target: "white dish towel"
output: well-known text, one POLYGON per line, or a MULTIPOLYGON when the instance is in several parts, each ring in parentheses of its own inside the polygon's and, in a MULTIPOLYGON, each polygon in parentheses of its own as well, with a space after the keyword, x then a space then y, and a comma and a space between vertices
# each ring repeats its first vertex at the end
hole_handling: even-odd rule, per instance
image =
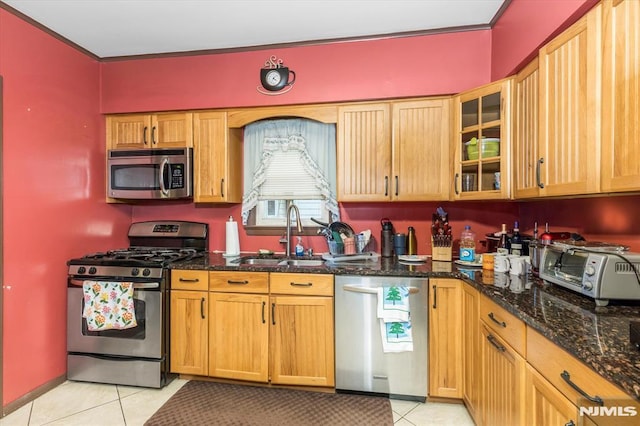
POLYGON ((377 316, 379 319, 383 349, 383 352, 387 353, 413 351, 412 328, 410 318, 409 297, 409 289, 404 286, 390 286, 377 288, 377 316))

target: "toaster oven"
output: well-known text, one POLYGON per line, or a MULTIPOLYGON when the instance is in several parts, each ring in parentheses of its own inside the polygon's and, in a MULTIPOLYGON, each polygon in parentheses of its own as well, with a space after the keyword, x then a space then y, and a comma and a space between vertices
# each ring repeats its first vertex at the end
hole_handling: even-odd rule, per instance
POLYGON ((556 242, 546 246, 542 254, 541 259, 539 276, 543 280, 572 290, 595 299, 596 306, 606 306, 610 300, 640 300, 640 254, 625 251, 624 247, 599 243, 595 245, 584 242, 578 245, 556 242))

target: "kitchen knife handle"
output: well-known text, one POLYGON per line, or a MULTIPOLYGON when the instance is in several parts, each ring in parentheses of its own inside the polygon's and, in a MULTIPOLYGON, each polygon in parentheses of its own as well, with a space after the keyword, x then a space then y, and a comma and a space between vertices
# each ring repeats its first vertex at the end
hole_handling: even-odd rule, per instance
POLYGON ((457 172, 454 177, 454 191, 456 195, 459 195, 458 187, 457 184, 459 176, 459 175, 457 172))
POLYGON ((537 161, 536 170, 536 179, 537 185, 540 189, 545 187, 544 183, 541 182, 541 166, 544 162, 544 158, 542 157, 537 161))
POLYGON ((388 192, 388 176, 386 176, 384 177, 385 181, 385 194, 383 195, 387 196, 389 195, 388 192))
POLYGON ((582 396, 592 402, 598 404, 603 407, 604 401, 597 395, 592 397, 583 390, 580 387, 570 380, 570 374, 566 370, 562 370, 564 371, 560 374, 562 379, 568 384, 582 396))

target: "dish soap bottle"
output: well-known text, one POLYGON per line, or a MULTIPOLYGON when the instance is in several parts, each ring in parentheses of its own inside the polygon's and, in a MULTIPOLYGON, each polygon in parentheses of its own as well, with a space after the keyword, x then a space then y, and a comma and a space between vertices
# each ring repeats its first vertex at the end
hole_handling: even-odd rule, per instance
POLYGON ((298 256, 303 256, 304 254, 304 248, 301 241, 303 239, 299 236, 297 237, 298 241, 297 245, 295 247, 295 255, 298 256))
POLYGON ((470 225, 466 225, 461 235, 460 244, 460 260, 467 262, 475 262, 475 233, 471 229, 470 225))

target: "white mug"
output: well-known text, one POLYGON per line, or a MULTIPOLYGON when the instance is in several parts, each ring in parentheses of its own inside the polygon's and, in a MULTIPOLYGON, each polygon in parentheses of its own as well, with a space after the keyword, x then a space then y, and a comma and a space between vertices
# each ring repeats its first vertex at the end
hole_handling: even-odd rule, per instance
POLYGON ((510 266, 509 273, 512 275, 520 276, 525 274, 525 261, 524 257, 520 256, 509 256, 509 260, 510 266))
POLYGON ((508 274, 506 273, 499 272, 494 274, 494 285, 495 287, 504 288, 509 287, 510 282, 510 278, 508 274))
POLYGON ((511 292, 518 293, 524 291, 525 287, 525 278, 521 276, 514 275, 510 275, 510 281, 509 288, 511 292))
POLYGON ((510 268, 510 261, 507 255, 501 254, 497 254, 494 258, 494 272, 502 273, 506 273, 509 272, 510 268))

